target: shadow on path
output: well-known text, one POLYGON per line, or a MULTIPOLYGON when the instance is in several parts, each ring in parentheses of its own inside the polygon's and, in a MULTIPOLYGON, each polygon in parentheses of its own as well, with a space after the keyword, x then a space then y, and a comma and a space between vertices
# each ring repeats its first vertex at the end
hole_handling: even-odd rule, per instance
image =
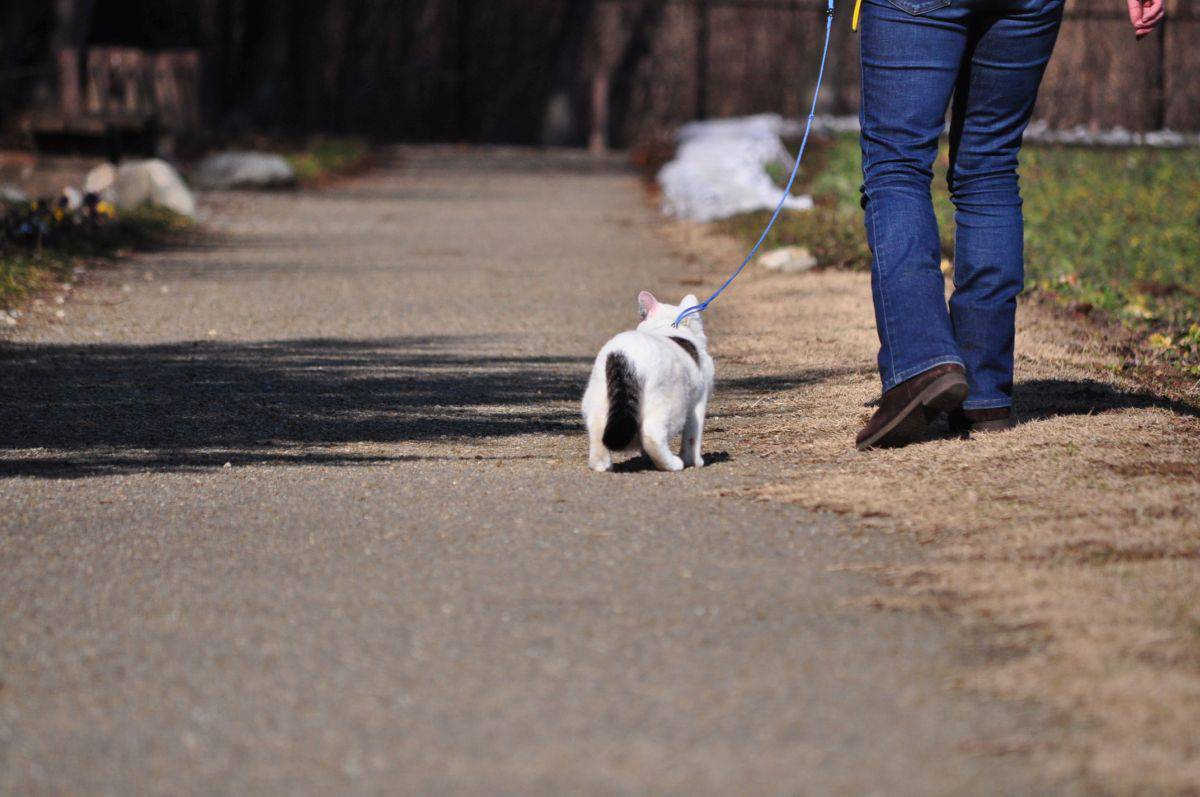
POLYGON ((575 433, 583 429, 574 404, 582 392, 591 358, 560 356, 514 356, 498 353, 496 340, 459 337, 412 337, 361 341, 318 339, 243 343, 187 342, 156 345, 4 345, 0 354, 0 477, 31 475, 68 477, 127 470, 218 467, 225 462, 356 464, 397 458, 288 451, 297 447, 475 438, 497 438, 532 433, 575 433))
POLYGON ((1146 392, 1125 392, 1105 383, 1089 380, 1040 379, 1021 382, 1015 388, 1015 408, 1019 419, 1024 421, 1071 415, 1092 414, 1113 410, 1159 408, 1179 415, 1200 418, 1200 409, 1183 402, 1146 392))
MULTIPOLYGON (((356 465, 430 459, 422 454, 348 450, 348 446, 430 441, 495 439, 531 434, 584 434, 578 406, 592 362, 590 356, 513 356, 514 341, 480 337, 422 336, 368 340, 310 339, 239 343, 196 341, 151 345, 77 344, 9 344, 0 346, 0 478, 23 476, 70 478, 125 472, 203 469, 232 464, 356 465)), ((758 395, 820 381, 840 371, 815 372, 721 380, 720 390, 726 397, 758 395)), ((728 453, 708 454, 711 465, 730 459, 728 453)), ((637 459, 621 470, 640 470, 637 459)), ((476 457, 477 447, 458 459, 476 457)))
MULTIPOLYGON (((1065 416, 1090 415, 1129 409, 1163 409, 1180 416, 1200 418, 1200 409, 1184 402, 1147 392, 1125 392, 1111 385, 1091 380, 1040 379, 1017 383, 1014 392, 1014 407, 1018 424, 1065 416)), ((950 429, 944 416, 930 429, 929 439, 936 440, 962 437, 963 433, 950 429)), ((871 401, 868 406, 878 406, 878 399, 871 401)))

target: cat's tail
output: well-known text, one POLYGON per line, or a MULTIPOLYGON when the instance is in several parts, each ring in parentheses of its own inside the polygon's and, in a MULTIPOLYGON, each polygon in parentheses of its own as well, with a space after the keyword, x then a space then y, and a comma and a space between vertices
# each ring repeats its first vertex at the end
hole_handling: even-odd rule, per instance
POLYGON ((639 420, 640 388, 632 365, 626 356, 619 352, 611 352, 606 359, 606 376, 609 405, 607 420, 603 436, 604 446, 611 451, 623 451, 631 445, 639 430, 639 420))

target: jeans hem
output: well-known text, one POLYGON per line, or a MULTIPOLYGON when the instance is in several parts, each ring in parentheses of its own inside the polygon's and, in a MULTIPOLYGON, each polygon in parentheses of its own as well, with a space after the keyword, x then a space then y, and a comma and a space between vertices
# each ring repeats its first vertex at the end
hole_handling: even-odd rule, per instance
POLYGON ((1011 398, 1005 398, 1001 399, 981 400, 973 400, 969 399, 963 402, 963 410, 978 410, 1008 408, 1012 407, 1013 402, 1011 398))
POLYGON ((956 364, 966 369, 964 361, 959 357, 951 355, 945 355, 931 359, 884 378, 883 383, 884 392, 890 390, 899 384, 940 365, 949 364, 956 364))

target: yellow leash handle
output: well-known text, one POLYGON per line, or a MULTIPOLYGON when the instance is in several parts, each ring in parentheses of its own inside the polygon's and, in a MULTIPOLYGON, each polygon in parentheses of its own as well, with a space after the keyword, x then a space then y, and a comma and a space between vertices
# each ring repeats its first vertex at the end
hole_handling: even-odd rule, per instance
POLYGON ((853 12, 851 25, 852 31, 857 31, 859 27, 860 14, 863 0, 856 0, 853 12))

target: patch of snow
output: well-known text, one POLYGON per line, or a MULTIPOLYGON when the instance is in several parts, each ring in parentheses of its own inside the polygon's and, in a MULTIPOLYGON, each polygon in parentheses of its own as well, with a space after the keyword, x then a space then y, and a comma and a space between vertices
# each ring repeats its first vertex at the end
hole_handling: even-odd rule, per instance
MULTIPOLYGON (((1035 120, 1029 124, 1024 136, 1026 142, 1082 146, 1111 147, 1183 148, 1200 146, 1200 132, 1183 132, 1167 129, 1143 132, 1130 131, 1120 126, 1109 128, 1096 128, 1084 125, 1061 128, 1053 128, 1042 120, 1035 120)), ((814 117, 813 132, 820 134, 855 132, 860 130, 858 116, 825 116, 814 117)), ((788 138, 797 138, 804 132, 803 120, 784 120, 781 130, 781 135, 788 138)))
POLYGON ((28 202, 29 200, 28 194, 17 186, 7 184, 0 186, 0 201, 17 204, 28 202))
MULTIPOLYGON (((677 217, 706 222, 756 210, 773 210, 783 194, 765 169, 775 163, 789 171, 793 161, 780 137, 785 127, 783 119, 775 114, 691 123, 681 127, 678 136, 679 146, 675 158, 659 172, 658 181, 663 189, 663 212, 677 217)), ((812 197, 801 196, 788 198, 784 208, 801 211, 811 209, 812 197)))
POLYGON ((193 178, 197 186, 208 189, 239 189, 269 188, 289 186, 295 183, 296 175, 290 163, 283 157, 275 153, 250 151, 228 151, 214 154, 203 159, 194 171, 193 178))
POLYGON ((151 159, 125 162, 117 168, 113 189, 117 206, 122 209, 134 208, 144 203, 165 207, 175 212, 193 218, 197 215, 195 198, 173 166, 160 159, 151 159))
POLYGON ((108 201, 114 201, 114 188, 117 178, 117 168, 109 163, 103 163, 90 170, 86 176, 84 183, 84 192, 93 193, 108 201))

